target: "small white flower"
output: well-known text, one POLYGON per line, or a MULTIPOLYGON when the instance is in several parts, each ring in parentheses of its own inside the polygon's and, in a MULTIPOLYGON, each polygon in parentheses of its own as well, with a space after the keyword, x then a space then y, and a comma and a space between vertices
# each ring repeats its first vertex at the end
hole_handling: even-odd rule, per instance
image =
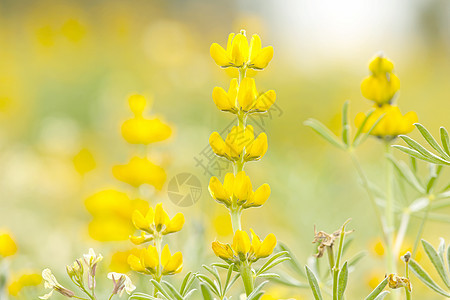
POLYGON ((41 296, 38 298, 45 300, 51 297, 53 293, 55 290, 61 294, 68 297, 73 297, 74 295, 75 294, 71 291, 65 288, 60 284, 58 282, 55 277, 52 273, 50 269, 47 268, 42 271, 42 277, 45 281, 44 283, 44 287, 48 289, 52 289, 49 293, 43 296, 41 296))
POLYGON ((94 248, 90 248, 88 254, 83 254, 84 259, 87 265, 92 268, 92 267, 103 259, 103 256, 99 253, 97 256, 95 253, 93 249, 94 248))
POLYGON ((136 287, 132 282, 130 278, 126 275, 121 273, 111 272, 107 274, 107 278, 113 280, 114 284, 114 287, 113 294, 119 294, 119 296, 122 296, 124 290, 130 295, 136 288, 136 287))

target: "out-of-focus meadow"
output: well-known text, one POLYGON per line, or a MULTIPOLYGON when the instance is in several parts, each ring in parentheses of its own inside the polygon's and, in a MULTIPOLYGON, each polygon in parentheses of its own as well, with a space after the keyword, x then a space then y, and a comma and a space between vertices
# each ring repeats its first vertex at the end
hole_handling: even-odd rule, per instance
MULTIPOLYGON (((213 200, 207 189, 211 175, 224 175, 210 165, 207 170, 201 166, 209 162, 201 153, 207 148, 211 132, 224 130, 234 119, 218 112, 210 96, 214 85, 228 88, 230 73, 219 69, 210 57, 209 48, 213 41, 225 46, 228 33, 245 29, 249 36, 257 32, 265 44, 274 46, 274 57, 269 66, 255 77, 260 90, 274 89, 277 93, 277 110, 259 121, 259 131, 267 132, 269 148, 263 160, 246 168, 256 185, 270 183, 272 194, 264 207, 245 211, 244 228, 257 227, 260 234, 275 233, 278 240, 285 242, 303 263, 314 253, 313 226, 331 232, 339 228, 347 218, 352 218, 351 227, 355 229, 350 253, 366 249, 369 253, 362 261, 356 275, 352 274, 351 299, 359 299, 384 277, 375 217, 349 157, 328 145, 302 123, 311 116, 338 130, 342 104, 349 98, 352 127, 355 114, 370 109, 371 104, 361 96, 360 83, 368 74, 367 63, 381 50, 394 62, 401 85, 398 102, 402 112, 416 111, 420 122, 436 134, 440 126, 450 127, 450 3, 444 0, 422 1, 207 1, 203 0, 183 1, 16 1, 2 0, 0 6, 0 227, 11 233, 18 246, 18 253, 9 260, 13 276, 50 267, 55 274, 63 274, 67 264, 92 247, 103 254, 106 262, 102 271, 128 271, 123 256, 133 246, 127 238, 131 206, 144 204, 117 201, 117 207, 87 210, 86 199, 98 192, 111 189, 127 194, 130 199, 139 197, 153 206, 162 201, 171 216, 178 212, 185 214, 186 226, 170 243, 184 254, 184 270, 200 270, 202 264, 216 260, 210 244, 214 239, 231 240, 232 230, 227 211, 213 200), (143 115, 159 118, 173 129, 171 137, 164 141, 150 144, 147 148, 129 144, 121 137, 121 124, 134 116, 127 103, 128 96, 135 93, 144 94, 150 101, 143 115), (167 178, 160 191, 145 184, 139 190, 113 177, 112 166, 126 164, 131 157, 145 151, 153 163, 164 167, 167 178), (167 182, 183 171, 195 175, 202 184, 201 198, 193 205, 181 208, 168 199, 167 182), (91 171, 77 172, 73 158, 86 148, 81 159, 91 171), (122 229, 123 241, 100 241, 122 229)), ((372 181, 382 184, 383 146, 372 138, 357 151, 372 181)), ((440 236, 450 240, 448 218, 447 222, 428 221, 423 236, 435 245, 440 236)), ((278 298, 310 299, 310 290, 274 287, 266 287, 278 298)), ((412 218, 412 226, 406 237, 404 248, 412 247, 420 220, 412 218)), ((412 279, 418 295, 430 293, 421 282, 412 279)), ((395 157, 408 161, 408 156, 394 150, 395 157)), ((42 285, 28 295, 42 295, 42 285)), ((443 174, 442 185, 448 184, 450 174, 443 174)), ((416 129, 410 136, 420 138, 416 129)), ((425 163, 418 164, 425 171, 425 163)))

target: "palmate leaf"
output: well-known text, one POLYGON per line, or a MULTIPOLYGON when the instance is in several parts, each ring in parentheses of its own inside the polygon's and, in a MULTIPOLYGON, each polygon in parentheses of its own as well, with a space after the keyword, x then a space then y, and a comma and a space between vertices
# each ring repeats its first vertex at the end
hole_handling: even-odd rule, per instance
POLYGON ((409 266, 414 275, 418 277, 423 283, 436 292, 446 297, 450 298, 450 294, 445 291, 440 287, 433 280, 425 270, 413 259, 412 258, 409 262, 409 266))
POLYGON ((445 248, 445 241, 443 244, 441 241, 440 249, 439 253, 435 250, 431 244, 426 241, 422 239, 422 245, 428 257, 432 263, 442 280, 449 289, 450 287, 450 283, 445 266, 443 257, 442 248, 446 249, 445 248))

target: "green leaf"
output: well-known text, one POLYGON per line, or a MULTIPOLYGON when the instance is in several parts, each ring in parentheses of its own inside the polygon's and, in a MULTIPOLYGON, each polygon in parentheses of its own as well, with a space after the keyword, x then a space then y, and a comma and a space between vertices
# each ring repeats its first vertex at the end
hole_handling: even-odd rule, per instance
POLYGON ((314 274, 308 266, 305 266, 305 268, 308 280, 310 286, 315 299, 316 300, 321 300, 323 299, 321 294, 318 282, 315 275, 314 274))
POLYGON ((449 271, 450 269, 450 244, 447 249, 447 260, 449 271))
POLYGON ((153 300, 158 298, 156 298, 150 295, 143 293, 135 293, 128 298, 130 300, 143 300, 148 299, 153 300))
POLYGON ((417 123, 413 125, 415 125, 425 139, 433 149, 434 149, 445 158, 448 159, 450 159, 450 157, 440 146, 434 138, 429 132, 422 124, 418 123, 417 123))
POLYGON ((256 277, 265 278, 271 279, 280 278, 280 275, 279 275, 275 273, 264 273, 259 275, 256 277))
MULTIPOLYGON (((307 283, 301 282, 294 278, 290 275, 285 272, 279 271, 278 272, 281 278, 274 278, 273 281, 278 283, 283 284, 287 286, 301 288, 309 288, 309 284, 307 283)), ((306 278, 306 273, 305 276, 306 278)))
POLYGON ((423 194, 424 192, 425 194, 425 190, 424 188, 417 179, 416 177, 406 165, 402 162, 397 162, 393 156, 392 155, 388 155, 387 157, 393 165, 395 169, 402 178, 406 180, 409 184, 419 192, 423 194))
POLYGON ((437 162, 437 164, 439 164, 444 163, 442 164, 449 163, 444 159, 443 159, 432 153, 425 148, 413 139, 405 135, 400 135, 399 137, 403 139, 411 148, 418 152, 422 155, 432 160, 437 162))
POLYGON ((220 292, 222 289, 221 282, 219 272, 218 274, 217 268, 213 266, 212 268, 206 265, 203 265, 203 269, 204 268, 213 275, 216 279, 216 281, 215 282, 218 289, 220 292))
POLYGON ((384 289, 388 283, 388 278, 386 277, 365 299, 366 300, 373 300, 377 299, 377 298, 384 289))
POLYGON ((389 293, 389 291, 385 291, 381 293, 373 300, 381 300, 385 298, 389 293))
POLYGON ((219 290, 216 283, 212 281, 209 277, 203 274, 198 274, 197 277, 199 280, 208 285, 212 292, 219 296, 220 296, 220 294, 221 290, 219 290))
POLYGON ((221 294, 225 294, 225 290, 229 289, 228 288, 228 284, 229 285, 233 269, 234 265, 235 264, 230 264, 227 274, 227 275, 224 287, 224 292, 221 294))
POLYGON ((373 109, 368 112, 363 121, 359 127, 355 135, 353 140, 352 145, 354 147, 358 146, 360 144, 359 139, 360 136, 363 130, 364 129, 367 122, 370 117, 374 112, 374 110, 373 109))
POLYGON ((342 139, 343 143, 347 146, 349 145, 349 141, 350 129, 348 118, 348 112, 349 102, 350 101, 346 100, 343 106, 342 117, 342 139))
POLYGON ((263 294, 263 292, 261 292, 262 287, 266 284, 268 283, 268 281, 264 281, 259 285, 248 295, 247 300, 256 300, 260 298, 263 294))
POLYGON ((449 279, 447 275, 443 260, 436 250, 435 250, 431 244, 426 241, 422 239, 421 241, 424 249, 428 257, 433 264, 435 268, 442 280, 446 285, 446 286, 450 288, 450 284, 449 279))
POLYGON ((375 128, 384 116, 384 114, 383 114, 379 116, 379 117, 374 123, 371 127, 366 133, 362 135, 360 139, 354 142, 353 147, 355 147, 359 145, 365 141, 370 135, 375 128))
POLYGON ((431 289, 440 294, 446 297, 450 297, 450 294, 446 292, 435 283, 429 275, 414 259, 410 259, 409 264, 409 266, 412 272, 426 285, 431 289))
POLYGON ((342 300, 344 297, 344 293, 347 285, 348 277, 348 272, 347 261, 346 261, 343 266, 339 273, 338 278, 338 300, 342 300))
POLYGON ((170 296, 160 283, 153 279, 150 280, 150 281, 158 291, 162 294, 167 298, 169 299, 171 298, 170 296))
POLYGON ((433 157, 427 157, 421 154, 417 151, 403 146, 397 145, 395 145, 391 146, 411 156, 422 160, 425 161, 436 164, 442 164, 449 165, 450 163, 443 160, 439 158, 440 159, 437 159, 433 157))
POLYGON ((367 255, 367 252, 365 251, 361 251, 352 257, 348 262, 348 266, 349 268, 355 265, 363 258, 367 255))
POLYGON ((450 155, 450 142, 449 135, 447 131, 444 127, 440 127, 440 131, 441 141, 445 152, 450 155))
POLYGON ((202 283, 200 283, 200 289, 204 300, 214 300, 214 298, 206 284, 202 283))
POLYGON ((193 282, 195 278, 195 275, 192 274, 192 272, 188 272, 184 278, 180 288, 180 292, 182 296, 185 296, 186 293, 188 289, 189 289, 193 282))
POLYGON ((330 130, 324 125, 320 122, 314 119, 309 119, 304 122, 304 126, 305 125, 311 128, 323 138, 331 144, 339 148, 344 150, 346 147, 342 143, 331 130, 330 130))
POLYGON ((291 260, 289 256, 284 256, 288 254, 288 252, 284 251, 282 251, 270 257, 268 261, 256 272, 256 276, 267 271, 272 268, 281 263, 287 260, 291 260))
POLYGON ((173 285, 168 282, 163 280, 162 282, 170 291, 174 297, 178 300, 183 300, 183 297, 181 295, 176 289, 173 285))

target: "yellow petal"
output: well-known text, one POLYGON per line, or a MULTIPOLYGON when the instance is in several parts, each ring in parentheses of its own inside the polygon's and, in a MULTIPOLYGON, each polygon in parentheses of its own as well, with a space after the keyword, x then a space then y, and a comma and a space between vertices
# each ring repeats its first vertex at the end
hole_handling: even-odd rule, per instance
POLYGON ((144 272, 146 271, 144 267, 143 267, 139 258, 132 254, 131 253, 128 257, 127 261, 131 269, 138 272, 144 272))
POLYGON ((159 256, 156 247, 155 247, 151 245, 146 249, 142 249, 141 257, 141 261, 145 267, 145 268, 150 269, 153 271, 156 270, 159 263, 159 256))
POLYGON ((277 242, 276 238, 274 234, 268 234, 262 243, 258 253, 257 252, 257 257, 259 258, 263 258, 269 256, 273 251, 277 243, 277 242))
POLYGON ((256 99, 257 99, 258 95, 254 79, 249 77, 245 77, 241 82, 239 86, 238 96, 238 100, 239 104, 243 111, 247 112, 254 108, 256 99))
POLYGON ((225 143, 219 133, 215 132, 214 132, 210 135, 209 142, 209 143, 212 149, 216 155, 220 156, 224 156, 225 154, 225 143))
POLYGON ((369 69, 372 73, 377 74, 381 74, 389 72, 392 72, 394 67, 393 63, 386 58, 379 56, 377 56, 371 61, 369 65, 369 69))
POLYGON ((156 189, 161 190, 166 179, 166 174, 163 168, 154 164, 145 157, 141 158, 136 156, 131 159, 128 164, 124 165, 117 165, 112 168, 112 171, 115 178, 119 180, 129 184, 135 187, 139 187, 143 184, 148 184, 153 185, 156 189))
POLYGON ((167 226, 168 222, 169 222, 169 218, 162 206, 162 203, 158 203, 155 208, 154 218, 154 222, 156 230, 159 231, 167 226))
POLYGON ((233 195, 235 181, 235 177, 233 173, 227 173, 224 178, 223 188, 224 188, 226 194, 230 197, 233 195))
POLYGON ((276 94, 274 90, 269 90, 257 98, 254 108, 257 112, 264 112, 268 111, 275 101, 276 99, 276 94))
POLYGON ((218 65, 222 67, 228 67, 232 65, 231 58, 227 52, 223 47, 216 43, 213 43, 210 48, 210 54, 216 63, 218 65))
POLYGON ((128 143, 133 144, 141 144, 146 145, 168 139, 172 133, 172 128, 159 119, 158 118, 152 119, 145 119, 141 117, 132 119, 126 121, 122 124, 121 131, 123 137, 128 143))
POLYGON ((146 236, 144 232, 141 232, 140 236, 130 236, 130 240, 133 244, 138 245, 140 245, 147 242, 151 241, 154 238, 151 236, 146 236))
POLYGON ((212 197, 217 201, 224 204, 228 206, 231 205, 231 195, 226 192, 223 186, 217 177, 213 176, 210 180, 210 182, 208 188, 212 197))
POLYGON ((254 253, 259 253, 259 252, 261 245, 261 241, 260 239, 253 230, 254 229, 250 229, 252 238, 251 245, 252 245, 252 249, 254 253))
POLYGON ((185 222, 185 219, 183 214, 181 213, 177 213, 169 222, 166 228, 163 233, 163 234, 167 234, 177 232, 181 230, 185 222))
POLYGON ((263 184, 255 191, 252 198, 250 203, 246 203, 244 207, 257 207, 262 205, 266 202, 269 197, 271 192, 270 187, 268 184, 263 184))
POLYGON ((238 229, 235 233, 233 240, 233 248, 240 256, 244 256, 245 255, 249 252, 251 245, 250 240, 248 235, 245 231, 239 230, 238 229))
POLYGON ((166 265, 171 257, 171 253, 168 245, 166 244, 163 249, 161 255, 161 265, 164 266, 166 265))
POLYGON ((212 244, 212 248, 216 256, 217 256, 222 259, 226 260, 230 260, 233 259, 233 251, 229 245, 226 245, 217 241, 214 241, 212 244))
POLYGON ((17 251, 17 246, 15 242, 11 236, 7 233, 0 233, 0 258, 2 257, 6 257, 14 255, 17 251))
POLYGON ((263 131, 246 149, 245 160, 249 161, 254 160, 258 160, 262 158, 265 154, 266 153, 268 148, 267 136, 263 131))
POLYGON ((274 51, 272 46, 268 46, 268 47, 263 48, 260 52, 255 58, 251 60, 249 64, 249 68, 255 69, 257 70, 261 70, 267 67, 267 66, 272 59, 273 57, 274 51))
POLYGON ((181 272, 183 263, 183 258, 181 252, 177 252, 173 254, 167 262, 167 263, 163 265, 163 274, 168 274, 166 275, 175 274, 181 272))
POLYGON ((247 38, 245 37, 243 33, 239 33, 233 38, 232 45, 232 60, 234 64, 234 66, 238 67, 242 66, 247 62, 249 54, 249 47, 247 38))
POLYGON ((152 231, 150 226, 151 222, 150 224, 147 219, 143 216, 141 212, 137 210, 135 210, 132 215, 132 221, 134 225, 137 229, 142 230, 147 232, 152 233, 152 231))
POLYGON ((82 176, 96 168, 96 163, 94 158, 91 152, 87 149, 82 149, 73 159, 73 163, 76 171, 82 176))
POLYGON ((238 203, 242 203, 246 201, 249 197, 252 192, 252 185, 250 179, 245 173, 243 170, 236 175, 234 186, 234 194, 237 199, 238 199, 238 203))
POLYGON ((256 34, 254 34, 251 39, 250 46, 250 62, 252 61, 260 54, 261 50, 261 41, 260 37, 256 34))
POLYGON ((229 97, 229 96, 225 91, 224 89, 219 87, 214 87, 212 97, 218 109, 222 111, 233 112, 236 110, 234 104, 229 97))

